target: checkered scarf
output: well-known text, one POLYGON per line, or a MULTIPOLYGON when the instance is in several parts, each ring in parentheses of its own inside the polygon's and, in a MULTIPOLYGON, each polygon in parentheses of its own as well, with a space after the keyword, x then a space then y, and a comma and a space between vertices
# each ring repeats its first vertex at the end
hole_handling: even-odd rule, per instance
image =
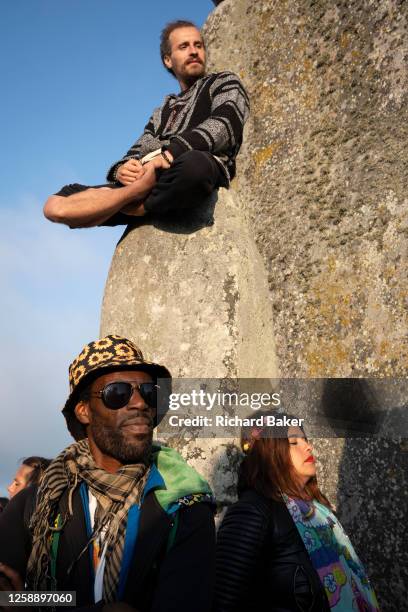
POLYGON ((93 534, 80 554, 71 564, 69 572, 75 563, 87 550, 89 545, 105 530, 104 541, 106 545, 106 560, 103 584, 103 597, 106 602, 115 601, 124 546, 128 510, 134 503, 139 503, 147 478, 149 470, 145 464, 125 465, 112 475, 96 466, 89 448, 88 440, 84 439, 69 446, 53 461, 45 473, 37 494, 37 505, 29 526, 33 536, 32 550, 28 561, 27 582, 31 590, 46 590, 49 586, 50 551, 53 533, 63 528, 73 515, 72 498, 74 491, 81 482, 85 482, 97 500, 93 534), (68 489, 68 508, 66 514, 62 516, 60 526, 56 528, 55 521, 61 496, 68 489))

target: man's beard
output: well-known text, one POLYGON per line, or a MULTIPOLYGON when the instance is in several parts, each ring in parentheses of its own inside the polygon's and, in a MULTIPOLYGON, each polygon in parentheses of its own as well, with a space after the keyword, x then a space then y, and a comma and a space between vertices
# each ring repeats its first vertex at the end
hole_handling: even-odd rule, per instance
POLYGON ((186 69, 184 76, 183 74, 183 79, 188 88, 192 86, 198 80, 202 78, 205 74, 205 64, 200 64, 202 69, 199 73, 191 74, 189 74, 186 69))
POLYGON ((148 464, 150 456, 152 444, 152 431, 149 436, 141 435, 139 439, 135 438, 131 441, 127 440, 122 430, 118 428, 112 428, 104 425, 94 420, 90 427, 93 439, 99 450, 105 454, 119 461, 123 464, 141 463, 148 464))
POLYGON ((197 81, 201 78, 202 78, 203 75, 197 76, 189 76, 185 77, 184 81, 187 87, 188 88, 192 87, 195 83, 197 81))

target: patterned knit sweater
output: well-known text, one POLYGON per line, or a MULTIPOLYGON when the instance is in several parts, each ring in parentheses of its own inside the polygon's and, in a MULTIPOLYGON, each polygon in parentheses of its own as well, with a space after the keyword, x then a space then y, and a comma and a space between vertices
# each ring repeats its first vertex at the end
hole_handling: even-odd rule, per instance
POLYGON ((187 90, 177 95, 173 94, 166 96, 161 107, 155 109, 146 126, 142 135, 133 145, 123 158, 112 165, 107 174, 107 181, 114 181, 116 169, 128 159, 138 159, 157 149, 168 149, 175 159, 186 151, 193 150, 207 151, 215 155, 222 164, 228 183, 235 175, 235 159, 242 143, 243 126, 249 115, 249 98, 238 76, 231 72, 226 71, 207 75, 199 79, 187 90))

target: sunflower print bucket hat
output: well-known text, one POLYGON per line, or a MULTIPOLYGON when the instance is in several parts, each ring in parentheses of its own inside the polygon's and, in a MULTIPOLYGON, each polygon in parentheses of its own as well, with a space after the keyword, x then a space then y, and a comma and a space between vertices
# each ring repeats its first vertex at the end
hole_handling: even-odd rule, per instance
POLYGON ((145 360, 142 352, 139 347, 130 340, 118 335, 109 335, 101 339, 87 344, 69 366, 69 381, 70 393, 62 412, 66 420, 68 428, 71 434, 77 441, 85 437, 83 425, 76 418, 74 409, 84 388, 105 371, 111 371, 123 369, 139 369, 145 371, 151 375, 153 379, 169 379, 169 385, 171 380, 171 374, 165 366, 145 360))

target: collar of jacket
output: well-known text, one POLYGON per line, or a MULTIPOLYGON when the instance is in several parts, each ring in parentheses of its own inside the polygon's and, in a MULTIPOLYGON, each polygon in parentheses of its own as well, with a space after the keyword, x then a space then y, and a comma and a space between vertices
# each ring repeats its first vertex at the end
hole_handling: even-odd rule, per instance
POLYGON ((207 482, 195 469, 188 465, 178 452, 171 448, 158 445, 154 445, 152 451, 152 459, 153 463, 145 489, 145 494, 153 488, 155 489, 155 495, 161 507, 168 513, 171 506, 181 498, 193 494, 207 494, 212 495, 211 488, 207 482))

